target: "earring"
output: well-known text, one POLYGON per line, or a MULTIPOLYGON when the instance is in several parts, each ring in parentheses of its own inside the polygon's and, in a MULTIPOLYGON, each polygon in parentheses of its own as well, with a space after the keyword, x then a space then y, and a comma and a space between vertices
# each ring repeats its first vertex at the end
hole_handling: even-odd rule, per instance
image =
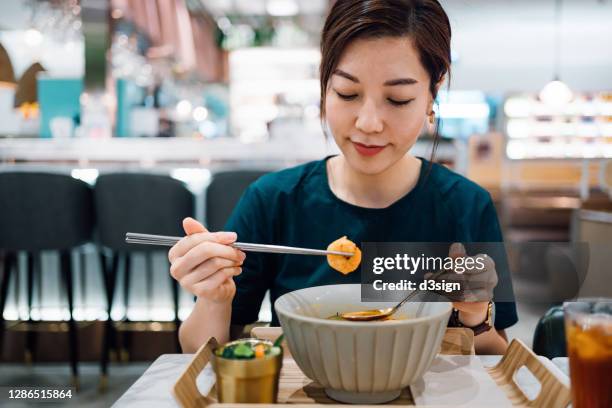
POLYGON ((435 112, 433 110, 429 113, 428 118, 429 116, 429 123, 433 125, 435 120, 435 112))

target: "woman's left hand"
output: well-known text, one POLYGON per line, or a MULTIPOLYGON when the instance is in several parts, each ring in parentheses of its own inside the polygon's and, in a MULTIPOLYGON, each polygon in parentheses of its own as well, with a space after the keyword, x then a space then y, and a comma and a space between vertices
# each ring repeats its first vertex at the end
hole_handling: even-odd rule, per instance
POLYGON ((468 256, 464 246, 460 243, 453 243, 449 250, 449 257, 455 259, 460 258, 464 258, 463 265, 474 265, 471 267, 463 267, 459 273, 457 269, 446 271, 436 278, 437 281, 445 280, 448 282, 458 282, 462 288, 460 292, 446 296, 452 300, 453 307, 459 310, 459 319, 466 326, 474 326, 483 322, 487 316, 488 304, 493 298, 493 292, 498 282, 495 264, 492 258, 485 254, 480 254, 473 256, 468 256), (473 258, 473 262, 465 262, 469 258, 473 258), (483 268, 478 266, 483 264, 483 268))
MULTIPOLYGON (((484 267, 476 269, 466 268, 465 272, 459 273, 453 271, 449 272, 464 283, 460 299, 453 300, 453 307, 459 311, 458 319, 465 327, 476 327, 487 319, 489 301, 493 300, 493 291, 498 282, 495 264, 492 258, 482 253, 473 257, 481 259, 484 267)), ((504 354, 508 346, 507 340, 496 330, 488 330, 475 336, 474 341, 475 350, 477 354, 504 354)), ((464 246, 460 244, 452 244, 448 255, 453 258, 468 258, 464 246)))

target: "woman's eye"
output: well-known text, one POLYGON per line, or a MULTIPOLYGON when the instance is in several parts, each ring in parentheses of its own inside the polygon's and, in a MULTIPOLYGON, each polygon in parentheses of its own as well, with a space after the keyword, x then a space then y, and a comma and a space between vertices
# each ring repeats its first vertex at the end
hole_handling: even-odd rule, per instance
POLYGON ((341 99, 346 100, 348 101, 353 100, 357 97, 357 94, 343 94, 337 91, 335 91, 336 93, 341 99))
POLYGON ((414 100, 414 98, 406 100, 396 100, 389 98, 388 97, 388 101, 394 106, 404 106, 408 104, 414 100))

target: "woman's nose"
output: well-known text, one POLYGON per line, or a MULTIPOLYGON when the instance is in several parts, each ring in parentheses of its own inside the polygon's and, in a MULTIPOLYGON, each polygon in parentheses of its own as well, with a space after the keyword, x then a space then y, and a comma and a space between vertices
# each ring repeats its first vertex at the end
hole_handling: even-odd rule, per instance
POLYGON ((357 129, 365 133, 378 133, 382 132, 383 128, 383 122, 377 110, 376 105, 372 102, 365 102, 359 111, 358 115, 355 126, 356 124, 357 129))

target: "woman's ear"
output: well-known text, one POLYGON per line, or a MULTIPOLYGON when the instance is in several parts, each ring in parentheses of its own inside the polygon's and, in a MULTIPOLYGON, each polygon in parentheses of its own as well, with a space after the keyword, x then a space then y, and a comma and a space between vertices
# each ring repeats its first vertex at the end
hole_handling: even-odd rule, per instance
MULTIPOLYGON (((434 90, 435 91, 434 95, 438 96, 438 92, 440 88, 444 82, 446 78, 446 75, 443 75, 440 79, 435 85, 434 90)), ((435 98, 431 93, 430 95, 427 112, 428 114, 433 110, 433 106, 435 102, 435 98)))
POLYGON ((433 111, 433 101, 429 103, 427 108, 426 115, 426 116, 430 116, 433 111))

